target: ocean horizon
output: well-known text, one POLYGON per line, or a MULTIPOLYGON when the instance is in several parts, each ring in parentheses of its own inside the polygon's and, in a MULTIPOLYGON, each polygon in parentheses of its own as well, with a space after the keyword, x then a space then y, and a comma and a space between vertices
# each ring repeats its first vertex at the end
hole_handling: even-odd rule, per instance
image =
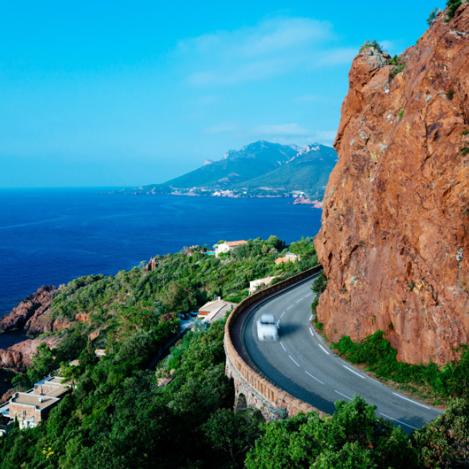
POLYGON ((67 188, 61 189, 0 189, 0 318, 8 313, 17 303, 43 285, 59 285, 79 276, 91 274, 113 274, 123 269, 131 268, 155 255, 177 252, 186 246, 197 244, 209 246, 222 239, 244 239, 260 237, 265 238, 272 234, 288 242, 307 236, 315 235, 320 228, 321 211, 305 205, 293 205, 291 198, 256 198, 236 199, 209 197, 165 196, 136 196, 129 193, 120 193, 110 188, 67 188))

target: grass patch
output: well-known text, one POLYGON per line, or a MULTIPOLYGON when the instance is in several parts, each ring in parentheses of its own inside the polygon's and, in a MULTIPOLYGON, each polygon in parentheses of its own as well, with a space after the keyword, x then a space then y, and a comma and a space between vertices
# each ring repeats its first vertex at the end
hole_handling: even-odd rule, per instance
POLYGON ((397 361, 397 352, 385 338, 383 331, 378 331, 359 342, 354 342, 346 335, 332 346, 345 358, 353 363, 366 365, 366 369, 374 373, 379 377, 390 380, 413 388, 415 386, 421 391, 428 393, 434 398, 446 399, 452 397, 460 397, 469 398, 469 347, 464 347, 461 359, 457 362, 449 363, 440 369, 435 363, 424 365, 413 365, 397 361))
POLYGON ((460 149, 460 153, 464 156, 468 155, 469 153, 469 147, 465 146, 460 149))
POLYGON ((393 65, 392 66, 390 73, 390 79, 392 79, 400 73, 405 69, 405 62, 398 56, 396 55, 389 60, 389 65, 393 65))

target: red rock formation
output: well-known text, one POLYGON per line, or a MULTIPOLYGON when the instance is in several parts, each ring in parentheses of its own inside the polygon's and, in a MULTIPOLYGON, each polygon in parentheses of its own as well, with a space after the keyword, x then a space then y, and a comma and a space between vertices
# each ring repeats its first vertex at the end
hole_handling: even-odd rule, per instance
MULTIPOLYGON (((22 329, 29 332, 30 328, 34 330, 31 332, 36 332, 36 324, 43 321, 39 319, 43 316, 48 316, 52 299, 56 291, 55 287, 51 286, 44 286, 39 288, 36 292, 29 296, 18 304, 9 314, 0 320, 0 329, 6 332, 11 330, 22 329)), ((39 328, 39 332, 43 331, 39 328)))
POLYGON ((444 22, 443 13, 418 42, 403 54, 404 71, 388 63, 390 58, 373 47, 364 48, 353 62, 349 77, 350 87, 342 108, 342 115, 335 146, 339 155, 339 161, 330 178, 325 197, 322 228, 314 243, 328 279, 328 285, 319 302, 318 316, 329 339, 335 341, 347 334, 357 341, 381 328, 397 351, 399 359, 411 363, 434 362, 441 364, 458 357, 457 346, 468 342, 469 332, 468 227, 469 153, 469 6, 465 4, 448 23, 444 22))
POLYGON ((6 316, 0 320, 0 331, 24 330, 28 334, 35 335, 47 332, 62 330, 70 326, 70 321, 64 318, 54 319, 52 313, 50 306, 57 289, 52 286, 42 286, 34 293, 21 302, 6 316))
POLYGON ((45 343, 51 348, 55 347, 59 341, 58 338, 52 337, 44 339, 29 339, 11 346, 6 349, 0 349, 0 368, 15 369, 13 370, 22 371, 31 365, 33 356, 35 355, 40 344, 45 343))

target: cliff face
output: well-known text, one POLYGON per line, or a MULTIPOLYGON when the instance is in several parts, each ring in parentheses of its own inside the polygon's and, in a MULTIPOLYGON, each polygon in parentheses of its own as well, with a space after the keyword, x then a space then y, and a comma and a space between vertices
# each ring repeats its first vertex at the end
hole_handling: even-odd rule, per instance
POLYGON ((0 368, 12 369, 18 371, 23 371, 30 366, 39 346, 44 343, 51 348, 56 347, 60 339, 53 337, 48 338, 40 339, 28 339, 4 349, 0 349, 0 368))
POLYGON ((364 48, 353 62, 349 77, 349 91, 342 107, 342 115, 335 146, 340 157, 327 186, 323 215, 323 226, 314 243, 328 279, 327 289, 321 296, 317 312, 328 338, 335 341, 346 334, 359 341, 380 328, 398 351, 398 358, 409 363, 435 362, 441 364, 456 358, 458 345, 468 342, 469 332, 468 260, 469 122, 469 5, 459 8, 453 19, 446 24, 442 14, 413 48, 407 50, 401 58, 404 67, 388 64, 390 58, 372 46, 364 48))
POLYGON ((6 316, 0 320, 0 330, 6 332, 14 330, 21 329, 30 334, 35 334, 53 330, 54 326, 51 316, 50 306, 54 295, 57 290, 51 286, 43 286, 34 293, 23 300, 6 316))

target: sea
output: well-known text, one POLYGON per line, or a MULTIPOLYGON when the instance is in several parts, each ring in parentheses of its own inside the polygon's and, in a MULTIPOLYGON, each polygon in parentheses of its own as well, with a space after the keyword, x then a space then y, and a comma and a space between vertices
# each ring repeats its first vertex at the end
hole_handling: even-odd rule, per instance
POLYGON ((294 205, 291 198, 262 198, 237 199, 206 197, 134 195, 128 192, 106 188, 94 189, 60 189, 0 190, 0 318, 21 300, 42 285, 59 285, 79 276, 98 273, 113 274, 120 270, 133 267, 155 255, 171 253, 194 244, 211 246, 218 241, 260 237, 265 238, 272 234, 288 242, 316 234, 320 227, 321 210, 305 205, 294 205))

